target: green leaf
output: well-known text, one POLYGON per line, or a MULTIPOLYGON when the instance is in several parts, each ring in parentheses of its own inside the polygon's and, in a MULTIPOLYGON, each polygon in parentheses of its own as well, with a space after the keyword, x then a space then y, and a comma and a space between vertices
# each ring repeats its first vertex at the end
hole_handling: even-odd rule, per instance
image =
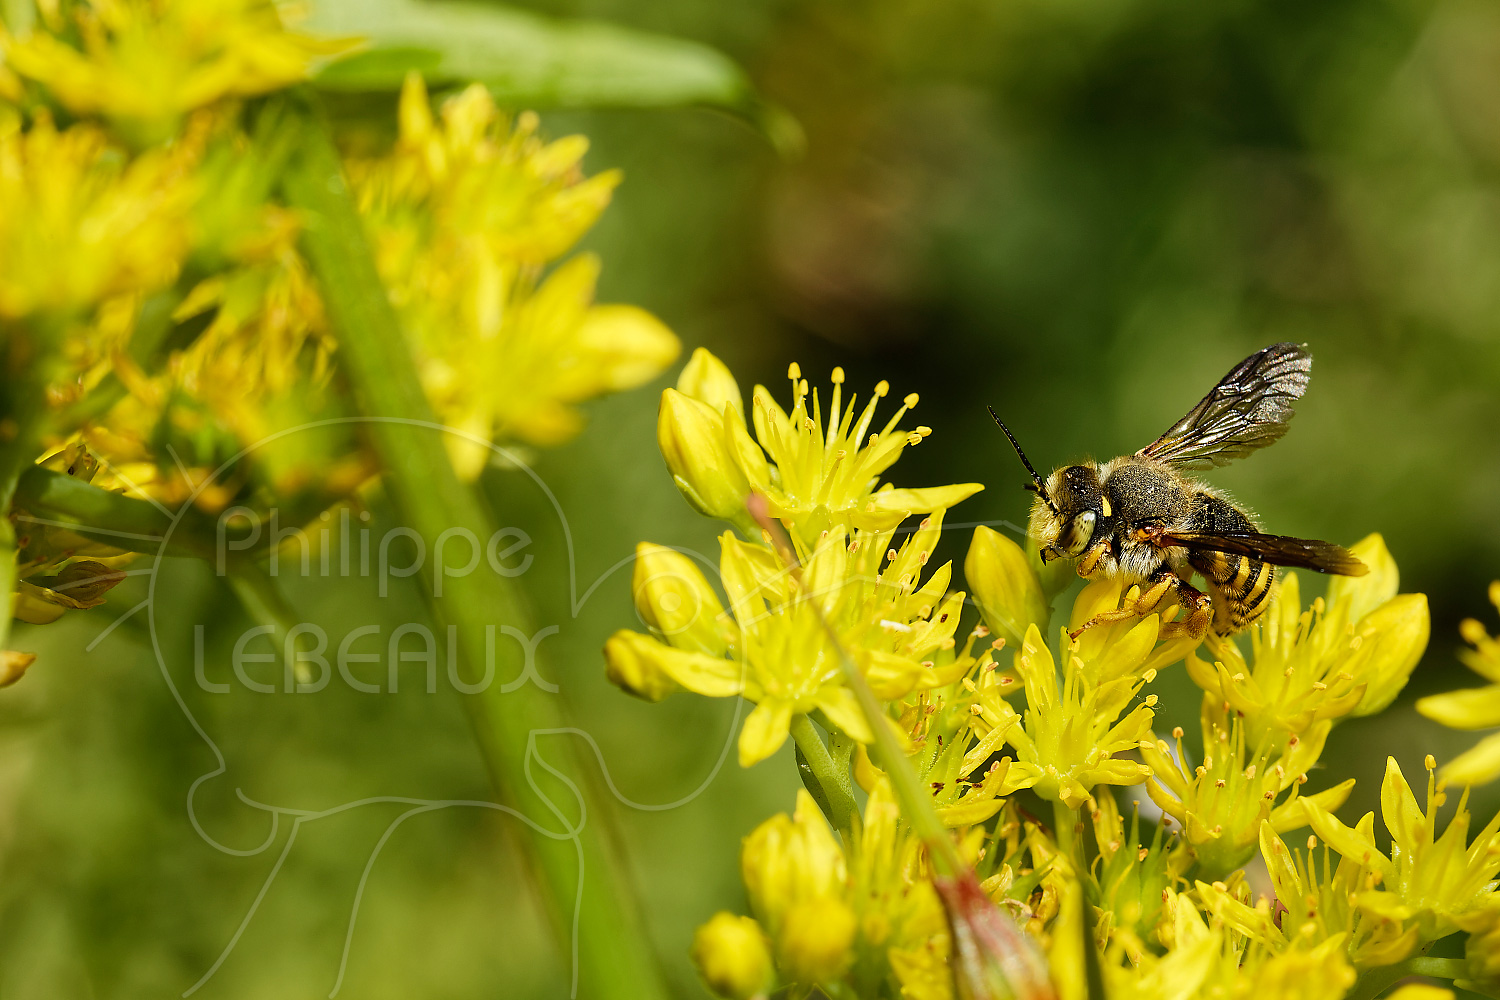
POLYGON ((758 103, 744 72, 726 56, 703 44, 592 22, 554 20, 504 7, 457 2, 428 3, 417 0, 323 0, 298 28, 320 34, 367 39, 368 47, 323 69, 316 78, 317 86, 333 90, 397 90, 409 69, 421 72, 429 83, 482 82, 504 103, 532 106, 619 106, 640 107, 708 104, 754 114, 758 103))

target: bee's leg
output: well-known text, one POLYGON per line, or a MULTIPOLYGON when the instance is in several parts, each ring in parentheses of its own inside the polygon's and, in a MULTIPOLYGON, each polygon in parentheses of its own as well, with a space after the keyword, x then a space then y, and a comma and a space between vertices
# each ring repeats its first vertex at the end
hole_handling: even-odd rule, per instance
POLYGON ((1134 602, 1127 601, 1122 607, 1101 612, 1097 614, 1078 628, 1069 632, 1070 638, 1075 640, 1090 628, 1111 624, 1138 617, 1139 613, 1134 602))
POLYGON ((1195 639, 1201 639, 1206 635, 1213 618, 1212 600, 1209 596, 1174 574, 1168 584, 1175 587, 1179 605, 1188 613, 1185 619, 1164 624, 1159 633, 1159 638, 1166 639, 1184 636, 1195 639))
POLYGON ((1090 628, 1115 623, 1150 614, 1158 608, 1170 590, 1184 585, 1180 578, 1169 569, 1164 568, 1150 579, 1148 588, 1132 601, 1127 598, 1120 608, 1100 612, 1079 628, 1070 632, 1070 637, 1075 639, 1090 628))
POLYGON ((1151 578, 1150 587, 1139 596, 1134 604, 1135 612, 1140 615, 1150 614, 1158 609, 1168 593, 1183 582, 1172 570, 1164 568, 1151 578))

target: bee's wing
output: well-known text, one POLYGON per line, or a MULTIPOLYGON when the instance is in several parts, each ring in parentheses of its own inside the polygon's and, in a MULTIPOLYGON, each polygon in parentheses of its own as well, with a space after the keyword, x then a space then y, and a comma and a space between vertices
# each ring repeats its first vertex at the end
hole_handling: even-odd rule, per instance
POLYGON ((1183 546, 1190 549, 1209 550, 1246 556, 1276 565, 1309 568, 1320 572, 1351 576, 1362 576, 1368 572, 1368 567, 1348 550, 1326 541, 1258 533, 1219 533, 1184 531, 1173 531, 1156 536, 1152 541, 1159 546, 1183 546))
POLYGON ((1265 348, 1236 365, 1203 399, 1161 437, 1136 453, 1184 469, 1205 469, 1226 464, 1281 438, 1294 412, 1291 404, 1305 392, 1312 358, 1304 346, 1282 342, 1265 348))

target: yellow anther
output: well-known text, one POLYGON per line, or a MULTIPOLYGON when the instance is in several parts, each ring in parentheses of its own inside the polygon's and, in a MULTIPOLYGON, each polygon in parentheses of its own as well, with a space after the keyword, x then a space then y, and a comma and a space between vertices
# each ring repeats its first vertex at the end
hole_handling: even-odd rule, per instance
POLYGON ((831 375, 831 382, 836 385, 845 383, 845 373, 842 367, 835 367, 831 375))
POLYGON ((793 362, 789 365, 787 377, 792 380, 796 381, 801 379, 801 372, 799 364, 797 362, 793 362))
POLYGON ((875 396, 879 397, 883 397, 889 393, 889 384, 886 380, 882 380, 875 386, 874 391, 875 396))
POLYGON ((911 408, 916 406, 919 400, 919 397, 917 393, 911 393, 904 397, 903 403, 906 407, 911 408))

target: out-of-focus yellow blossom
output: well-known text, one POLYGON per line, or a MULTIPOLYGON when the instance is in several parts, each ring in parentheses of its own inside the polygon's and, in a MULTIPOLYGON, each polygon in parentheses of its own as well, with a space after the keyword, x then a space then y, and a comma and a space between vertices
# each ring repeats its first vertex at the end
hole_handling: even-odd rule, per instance
POLYGON ((1500 995, 1500 901, 1492 897, 1484 905, 1457 920, 1461 928, 1469 934, 1465 944, 1465 977, 1454 981, 1460 988, 1490 996, 1500 995))
POLYGON ((745 1000, 768 992, 772 982, 773 971, 771 958, 764 933, 754 919, 720 911, 695 932, 691 955, 694 962, 709 989, 718 996, 733 1000, 745 1000))
MULTIPOLYGON (((1470 730, 1500 726, 1500 641, 1489 635, 1481 622, 1467 618, 1460 626, 1461 635, 1474 648, 1460 651, 1459 658, 1472 670, 1491 683, 1485 687, 1459 690, 1418 699, 1417 709, 1424 715, 1452 728, 1470 730)), ((1485 784, 1500 776, 1500 732, 1483 738, 1473 747, 1445 765, 1441 773, 1445 780, 1467 785, 1485 784)), ((1488 596, 1491 602, 1500 610, 1500 581, 1490 584, 1488 596)))
POLYGON ((806 558, 800 585, 769 548, 741 541, 728 531, 721 538, 720 574, 735 621, 720 619, 717 599, 697 571, 653 546, 638 565, 638 600, 663 602, 641 616, 663 634, 661 639, 629 632, 616 633, 604 650, 610 679, 636 694, 659 697, 675 684, 709 697, 740 694, 757 703, 740 733, 739 759, 747 767, 773 754, 786 740, 793 715, 821 711, 832 725, 866 743, 872 736, 843 677, 839 651, 823 627, 826 619, 880 698, 891 701, 919 687, 948 683, 969 664, 938 669, 935 657, 952 649, 964 594, 946 594, 952 568, 946 564, 920 580, 941 529, 942 511, 931 516, 897 549, 891 548, 895 532, 860 531, 847 543, 842 527, 829 532, 806 558), (668 623, 688 602, 703 609, 686 625, 668 623), (661 582, 654 590, 646 584, 654 578, 661 582))
MULTIPOLYGON (((1007 782, 1012 788, 1032 788, 1041 796, 1075 809, 1089 800, 1095 784, 1134 785, 1151 774, 1140 762, 1118 755, 1133 751, 1150 731, 1156 697, 1151 695, 1131 707, 1144 685, 1156 677, 1158 614, 1139 621, 1092 629, 1075 640, 1063 630, 1058 649, 1063 661, 1060 684, 1057 663, 1034 622, 1029 624, 1014 663, 1028 701, 1024 713, 1017 713, 1006 699, 1015 689, 991 674, 979 692, 976 734, 982 738, 999 730, 1018 755, 1007 782)), ((1073 607, 1073 624, 1076 628, 1102 608, 1119 606, 1120 584, 1101 580, 1086 586, 1073 607)))
POLYGON ((848 873, 845 857, 811 796, 804 790, 799 790, 794 817, 781 813, 762 824, 745 839, 740 866, 753 912, 772 940, 778 968, 786 981, 811 985, 829 983, 841 978, 852 962, 857 920, 848 900, 848 873))
POLYGON ((1209 697, 1205 697, 1202 726, 1205 757, 1197 768, 1187 765, 1181 742, 1181 729, 1174 732, 1177 742, 1175 755, 1164 739, 1143 740, 1139 748, 1154 777, 1146 786, 1152 800, 1182 826, 1185 848, 1197 862, 1200 877, 1218 880, 1246 863, 1255 853, 1263 821, 1280 833, 1306 825, 1309 801, 1334 810, 1346 800, 1355 784, 1352 779, 1312 796, 1300 797, 1297 792, 1320 755, 1332 724, 1326 720, 1313 726, 1303 736, 1263 737, 1253 745, 1243 721, 1214 711, 1209 697), (1281 802, 1276 801, 1290 789, 1291 795, 1281 802))
POLYGON ((445 103, 435 120, 421 78, 411 75, 401 94, 399 140, 389 157, 351 161, 347 167, 374 246, 379 271, 413 338, 423 385, 440 419, 479 440, 448 439, 460 474, 474 477, 491 455, 482 442, 497 438, 544 446, 566 441, 582 428, 577 402, 634 387, 656 376, 680 351, 676 337, 652 315, 634 306, 593 304, 600 263, 593 255, 580 255, 545 275, 541 269, 571 248, 602 212, 621 176, 613 170, 585 179, 580 164, 588 142, 578 135, 543 144, 534 113, 506 119, 483 86, 475 85, 445 103))
POLYGON ((1436 831, 1436 812, 1446 798, 1437 782, 1433 757, 1425 759, 1429 773, 1426 810, 1421 809, 1394 758, 1388 758, 1381 794, 1381 813, 1392 843, 1389 856, 1378 848, 1373 836, 1372 813, 1351 829, 1315 802, 1304 802, 1311 828, 1340 855, 1376 872, 1380 889, 1361 894, 1360 906, 1394 920, 1416 920, 1421 940, 1434 940, 1457 929, 1463 919, 1494 902, 1494 879, 1500 872, 1500 813, 1494 817, 1468 842, 1470 815, 1467 809, 1467 789, 1447 828, 1440 837, 1436 831))
POLYGON ((228 97, 246 97, 279 89, 306 78, 313 61, 351 48, 350 42, 319 39, 284 29, 278 6, 268 0, 81 0, 75 3, 39 2, 40 19, 35 29, 17 38, 0 33, 0 53, 14 72, 43 86, 72 112, 152 124, 148 139, 165 138, 178 115, 228 97))
POLYGON ((720 362, 705 352, 686 370, 677 388, 664 391, 658 435, 669 468, 688 501, 702 513, 737 521, 750 490, 767 497, 773 515, 788 525, 794 536, 807 541, 834 527, 889 530, 908 516, 948 508, 982 489, 980 483, 918 489, 898 489, 878 481, 905 449, 929 435, 931 429, 899 430, 897 424, 918 399, 913 393, 879 431, 871 432, 877 403, 890 389, 881 381, 864 410, 857 412, 854 396, 843 406, 843 369, 835 369, 828 414, 823 413, 817 392, 811 392, 796 363, 789 368, 793 400, 791 412, 783 411, 764 387, 755 387, 752 420, 759 446, 749 437, 738 385, 720 362))
MULTIPOLYGON (((1452 990, 1424 983, 1409 983, 1401 986, 1386 996, 1385 1000, 1454 1000, 1455 995, 1452 990)), ((1468 989, 1459 980, 1456 984, 1468 989)))
POLYGON ((1321 721, 1371 714, 1385 708, 1402 689, 1426 647, 1430 626, 1426 597, 1420 594, 1398 594, 1398 570, 1379 535, 1370 535, 1351 549, 1371 570, 1363 577, 1336 577, 1330 582, 1327 600, 1317 599, 1307 611, 1300 609, 1298 575, 1288 572, 1261 629, 1251 630, 1253 661, 1248 664, 1234 642, 1213 636, 1205 644, 1216 661, 1211 664, 1193 654, 1187 660, 1188 671, 1199 686, 1243 717, 1252 741, 1288 733, 1304 733, 1321 721))
POLYGON ((111 146, 102 130, 82 124, 58 131, 44 113, 24 132, 16 122, 0 125, 0 204, 8 207, 0 213, 0 319, 21 319, 39 313, 75 317, 106 299, 155 289, 173 282, 189 245, 188 216, 196 192, 190 176, 191 151, 153 152, 130 158, 111 146))
MULTIPOLYGON (((78 534, 65 527, 36 520, 23 507, 13 506, 10 514, 16 526, 17 578, 12 599, 12 615, 30 624, 46 624, 57 620, 68 610, 83 610, 104 604, 105 594, 124 579, 121 569, 135 558, 133 554, 78 534)), ((77 442, 44 456, 39 464, 87 483, 104 486, 97 461, 77 442)), ((19 673, 7 681, 0 675, 0 686, 19 678, 19 673)))

